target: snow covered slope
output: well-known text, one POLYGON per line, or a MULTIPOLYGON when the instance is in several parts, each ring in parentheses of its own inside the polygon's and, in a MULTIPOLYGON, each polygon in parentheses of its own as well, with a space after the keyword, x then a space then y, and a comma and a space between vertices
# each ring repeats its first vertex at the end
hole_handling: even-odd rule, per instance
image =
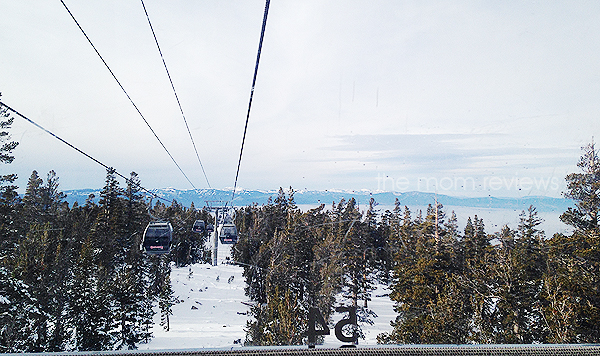
POLYGON ((214 267, 207 264, 198 264, 187 267, 179 268, 172 267, 171 279, 176 298, 181 302, 173 306, 173 314, 170 318, 170 331, 165 331, 160 325, 160 311, 156 308, 155 324, 153 330, 154 337, 149 344, 140 344, 138 349, 173 349, 196 348, 209 348, 233 346, 235 340, 244 340, 248 306, 241 302, 247 302, 248 298, 244 294, 244 281, 242 275, 243 269, 237 266, 221 265, 214 267))
MULTIPOLYGON (((245 282, 242 276, 243 268, 222 263, 228 255, 229 246, 220 246, 218 255, 220 264, 215 267, 205 264, 200 264, 179 268, 172 267, 171 280, 175 295, 180 302, 173 306, 173 314, 170 318, 170 331, 165 331, 160 325, 160 314, 157 307, 153 331, 154 337, 148 344, 139 344, 139 350, 157 349, 219 348, 241 346, 238 342, 245 340, 245 330, 249 308, 247 304, 249 300, 244 293, 245 282)), ((392 303, 387 295, 390 291, 381 286, 372 293, 373 299, 368 305, 379 316, 374 319, 375 325, 362 325, 366 340, 359 340, 360 345, 374 345, 378 334, 392 329, 389 322, 395 318, 392 303)), ((325 336, 325 345, 333 347, 343 344, 336 339, 332 327, 332 335, 325 336)), ((343 316, 339 314, 333 317, 333 326, 343 316)))

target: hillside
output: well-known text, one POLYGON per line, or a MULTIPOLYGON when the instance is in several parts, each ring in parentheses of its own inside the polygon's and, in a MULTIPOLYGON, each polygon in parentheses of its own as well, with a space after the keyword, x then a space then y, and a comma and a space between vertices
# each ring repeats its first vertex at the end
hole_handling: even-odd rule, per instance
MULTIPOLYGON (((173 314, 170 319, 170 331, 166 332, 160 325, 160 313, 156 307, 155 325, 152 330, 154 337, 148 344, 139 344, 139 350, 153 349, 221 348, 241 346, 239 342, 244 340, 249 300, 244 294, 245 283, 242 275, 243 267, 224 264, 225 260, 221 259, 221 264, 215 267, 207 264, 200 264, 179 268, 173 266, 171 276, 172 285, 176 296, 180 302, 173 307, 173 314)), ((374 321, 374 325, 362 325, 366 339, 359 340, 359 344, 370 345, 376 344, 376 338, 379 333, 391 330, 390 321, 395 318, 392 302, 387 295, 389 292, 382 286, 372 293, 373 299, 369 304, 378 316, 374 321)), ((325 345, 334 347, 343 344, 335 338, 333 334, 325 337, 325 345)), ((220 246, 219 256, 227 256, 229 246, 220 246)), ((333 325, 342 316, 334 315, 333 325)))

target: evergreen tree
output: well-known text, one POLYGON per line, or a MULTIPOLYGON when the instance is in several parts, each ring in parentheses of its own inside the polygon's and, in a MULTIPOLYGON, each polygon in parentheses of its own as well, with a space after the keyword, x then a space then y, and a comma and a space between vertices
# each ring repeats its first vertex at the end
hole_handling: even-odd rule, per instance
POLYGON ((270 291, 270 301, 266 307, 266 319, 270 321, 265 331, 263 344, 271 346, 290 345, 297 345, 302 344, 306 327, 305 323, 307 313, 298 313, 298 306, 299 304, 298 297, 294 295, 292 291, 288 289, 282 293, 276 285, 270 291))
MULTIPOLYGON (((378 230, 378 224, 376 219, 375 202, 372 198, 363 220, 356 201, 352 197, 343 208, 342 214, 336 214, 343 220, 350 220, 345 224, 348 228, 343 235, 339 234, 340 269, 342 273, 342 296, 349 302, 351 307, 355 307, 359 323, 358 335, 364 337, 360 327, 361 323, 373 324, 372 317, 378 316, 367 307, 373 289, 379 263, 379 256, 376 243, 379 240, 377 236, 378 230), (362 303, 358 303, 360 299, 362 303)), ((344 230, 338 230, 341 234, 344 230)), ((342 207, 338 206, 340 212, 342 207)))
POLYGON ((23 206, 26 220, 29 224, 38 223, 48 223, 56 224, 60 217, 63 204, 66 195, 58 190, 59 182, 55 172, 51 170, 48 174, 45 183, 34 169, 29 179, 23 199, 23 206))
POLYGON ((174 296, 174 292, 171 286, 170 274, 171 270, 169 265, 165 263, 161 263, 161 271, 163 275, 162 282, 159 293, 158 297, 158 301, 159 307, 161 314, 161 320, 160 325, 163 326, 164 330, 169 331, 170 329, 170 317, 173 313, 172 310, 172 306, 178 302, 174 296))
POLYGON ((562 221, 574 228, 573 233, 569 236, 557 234, 549 241, 548 272, 545 278, 545 320, 550 327, 549 342, 583 342, 594 343, 600 341, 600 292, 598 288, 600 281, 600 229, 598 218, 600 207, 600 162, 594 143, 582 148, 584 152, 578 164, 583 173, 572 173, 567 176, 567 190, 563 195, 574 200, 576 207, 569 208, 560 217, 562 221))
POLYGON ((584 153, 580 159, 578 166, 584 172, 568 174, 566 178, 567 184, 567 190, 564 194, 566 198, 574 199, 575 207, 569 207, 566 212, 561 215, 560 219, 565 223, 574 227, 577 234, 596 236, 600 235, 600 227, 598 219, 600 208, 600 158, 593 142, 587 146, 583 147, 584 153))
POLYGON ((53 287, 51 279, 54 260, 51 255, 51 249, 49 245, 49 224, 41 225, 31 225, 32 230, 27 234, 26 238, 21 241, 17 250, 17 255, 13 264, 13 269, 15 276, 30 286, 29 292, 37 302, 37 306, 42 312, 38 314, 38 318, 31 321, 34 329, 30 331, 36 334, 36 342, 34 351, 39 352, 46 351, 48 336, 47 332, 51 324, 49 317, 53 307, 52 302, 53 302, 50 290, 53 287))
MULTIPOLYGON (((17 186, 13 184, 17 178, 17 174, 0 174, 0 261, 13 251, 20 237, 22 226, 22 215, 19 195, 17 192, 17 186)), ((18 144, 16 141, 10 141, 10 136, 8 130, 13 123, 13 119, 10 115, 7 108, 0 102, 0 164, 11 164, 15 157, 11 154, 18 144)))
POLYGON ((384 253, 383 267, 385 274, 384 282, 390 282, 394 266, 394 257, 400 250, 402 242, 400 239, 400 229, 403 221, 402 212, 402 208, 398 198, 396 198, 393 211, 386 210, 381 217, 380 231, 379 233, 380 237, 383 241, 385 254, 384 253))
POLYGON ((260 271, 258 275, 265 278, 256 292, 257 296, 266 298, 266 302, 251 309, 251 314, 256 320, 248 323, 248 329, 246 343, 254 345, 288 345, 301 344, 306 328, 306 320, 312 291, 308 284, 311 277, 311 262, 313 258, 312 245, 312 235, 304 229, 297 230, 297 222, 301 219, 301 215, 293 200, 293 190, 290 189, 289 198, 281 188, 273 206, 268 204, 265 208, 276 214, 271 221, 280 224, 273 229, 273 234, 266 244, 261 247, 258 253, 258 260, 267 262, 258 266, 250 266, 248 275, 251 281, 256 281, 257 275, 256 270, 260 271))
POLYGON ((395 310, 400 314, 392 324, 395 328, 391 333, 378 335, 378 343, 462 343, 467 342, 470 319, 469 307, 464 289, 459 282, 461 273, 459 260, 455 249, 457 236, 454 217, 447 225, 444 221, 444 215, 441 205, 428 207, 425 219, 419 218, 410 222, 410 211, 406 208, 403 225, 400 230, 400 247, 396 256, 393 291, 390 297, 396 302, 395 310))
POLYGON ((489 267, 494 263, 493 258, 493 249, 490 242, 492 237, 485 233, 485 227, 484 222, 475 215, 472 221, 469 216, 465 227, 463 239, 461 242, 461 257, 464 270, 461 276, 461 284, 464 289, 464 294, 469 298, 469 302, 471 309, 472 317, 471 322, 473 326, 469 337, 469 341, 479 343, 491 343, 494 335, 492 316, 495 299, 492 288, 492 277, 489 273, 489 267))
POLYGON ((74 330, 73 341, 76 351, 91 351, 110 350, 113 346, 113 339, 111 334, 116 328, 112 313, 113 303, 106 281, 102 279, 104 267, 99 264, 98 252, 91 239, 87 239, 82 247, 78 261, 73 270, 73 278, 69 290, 70 303, 68 312, 70 317, 70 324, 74 330))
POLYGON ((342 278, 343 273, 341 259, 343 258, 337 242, 339 237, 336 233, 339 222, 336 224, 331 219, 331 215, 324 211, 324 205, 318 206, 318 208, 308 211, 305 218, 305 225, 310 226, 309 230, 314 238, 313 250, 314 258, 311 264, 311 276, 309 282, 309 294, 308 307, 317 307, 323 316, 325 321, 329 320, 337 301, 335 296, 341 292, 342 278))
POLYGON ((514 265, 517 272, 518 289, 517 294, 520 300, 517 302, 518 308, 513 308, 519 311, 515 315, 516 322, 513 326, 513 331, 519 343, 529 343, 542 342, 546 340, 547 326, 543 319, 541 307, 543 284, 543 277, 547 270, 547 249, 544 232, 538 228, 544 220, 539 217, 535 207, 530 206, 527 211, 523 211, 520 217, 520 221, 517 231, 517 237, 514 254, 514 265))
POLYGON ((23 199, 23 207, 25 216, 28 223, 42 223, 42 218, 41 220, 43 203, 42 200, 42 194, 43 179, 39 177, 38 173, 35 169, 29 178, 23 199))
POLYGON ((38 302, 29 292, 29 286, 20 280, 13 278, 5 267, 0 266, 0 352, 5 353, 33 352, 40 351, 40 346, 38 321, 47 318, 38 307, 38 302))
MULTIPOLYGON (((126 208, 126 217, 125 226, 126 234, 129 236, 143 231, 148 221, 147 205, 144 199, 144 196, 141 192, 141 182, 137 173, 131 171, 130 177, 127 181, 127 187, 124 193, 127 201, 126 208)), ((134 242, 130 240, 125 240, 126 246, 131 246, 134 242)))
POLYGON ((109 276, 116 266, 122 264, 125 260, 129 248, 125 243, 130 237, 126 228, 125 200, 122 198, 123 192, 116 178, 114 169, 110 168, 107 170, 106 183, 100 193, 100 198, 99 205, 100 209, 93 232, 94 241, 99 251, 98 259, 104 269, 109 276))
POLYGON ((275 236, 277 231, 282 231, 286 229, 288 214, 292 212, 296 207, 294 202, 287 197, 283 189, 280 189, 274 202, 270 198, 266 204, 260 208, 256 206, 251 207, 244 212, 242 216, 246 215, 248 223, 240 226, 239 234, 241 238, 236 245, 233 255, 234 259, 246 266, 244 272, 244 276, 246 280, 246 294, 253 300, 262 304, 267 303, 267 272, 271 266, 273 260, 272 255, 273 250, 270 246, 270 242, 275 236))
POLYGON ((42 206, 45 219, 44 222, 50 222, 55 224, 60 217, 64 206, 63 202, 66 197, 64 193, 59 190, 59 179, 55 172, 52 170, 48 172, 46 181, 43 187, 42 206))
MULTIPOLYGON (((140 264, 135 261, 133 265, 127 264, 118 267, 113 281, 114 285, 111 289, 115 302, 115 318, 118 324, 114 342, 116 349, 137 349, 137 344, 151 336, 147 329, 153 315, 151 308, 151 304, 147 302, 147 295, 145 292, 145 281, 140 270, 140 264)), ((166 282, 169 283, 168 275, 166 282)))
POLYGON ((538 228, 542 221, 538 216, 535 208, 531 205, 527 212, 523 211, 520 216, 520 222, 517 230, 513 231, 505 225, 497 236, 502 245, 495 247, 491 261, 491 289, 496 299, 491 315, 491 341, 495 343, 523 343, 543 342, 545 338, 546 326, 540 308, 541 293, 543 289, 543 276, 546 266, 545 253, 542 249, 543 245, 543 233, 538 228))

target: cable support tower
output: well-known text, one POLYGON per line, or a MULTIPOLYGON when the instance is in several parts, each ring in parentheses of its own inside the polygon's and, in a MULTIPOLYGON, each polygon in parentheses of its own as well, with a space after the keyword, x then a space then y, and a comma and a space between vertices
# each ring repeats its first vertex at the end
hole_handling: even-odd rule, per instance
POLYGON ((107 63, 101 55, 91 40, 76 19, 63 0, 60 0, 64 7, 71 17, 75 23, 101 60, 102 62, 115 80, 128 99, 150 130, 176 166, 193 188, 196 189, 194 185, 190 180, 171 154, 155 132, 152 128, 139 109, 118 79, 107 63))
MULTIPOLYGON (((129 185, 130 179, 125 176, 117 171, 112 167, 110 167, 70 143, 58 136, 22 114, 11 107, 0 101, 0 106, 4 106, 18 116, 32 124, 68 146, 108 170, 114 172, 118 176, 124 179, 129 185)), ((139 189, 152 196, 156 198, 164 201, 168 203, 173 203, 170 201, 157 195, 157 194, 141 186, 136 184, 139 189)))
POLYGON ((245 141, 251 108, 259 64, 264 36, 265 32, 270 0, 266 0, 262 24, 261 34, 260 37, 257 55, 250 96, 247 113, 243 135, 237 169, 234 184, 231 200, 231 204, 233 207, 233 200, 235 196, 241 163, 245 141))
POLYGON ((177 93, 169 71, 158 41, 150 19, 150 18, 143 0, 141 2, 145 14, 160 56, 167 75, 176 100, 184 122, 192 144, 197 158, 207 183, 208 187, 211 188, 209 181, 203 166, 196 146, 183 110, 177 93))

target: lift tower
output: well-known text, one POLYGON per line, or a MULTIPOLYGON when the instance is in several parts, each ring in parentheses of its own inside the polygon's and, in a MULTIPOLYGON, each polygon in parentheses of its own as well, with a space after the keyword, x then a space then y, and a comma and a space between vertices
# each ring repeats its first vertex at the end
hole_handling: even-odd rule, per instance
POLYGON ((206 203, 207 210, 211 212, 215 212, 215 221, 213 231, 211 235, 212 243, 212 265, 217 266, 218 242, 219 238, 218 237, 219 215, 219 211, 226 211, 226 205, 227 204, 223 205, 224 201, 217 200, 213 201, 205 201, 206 203))

